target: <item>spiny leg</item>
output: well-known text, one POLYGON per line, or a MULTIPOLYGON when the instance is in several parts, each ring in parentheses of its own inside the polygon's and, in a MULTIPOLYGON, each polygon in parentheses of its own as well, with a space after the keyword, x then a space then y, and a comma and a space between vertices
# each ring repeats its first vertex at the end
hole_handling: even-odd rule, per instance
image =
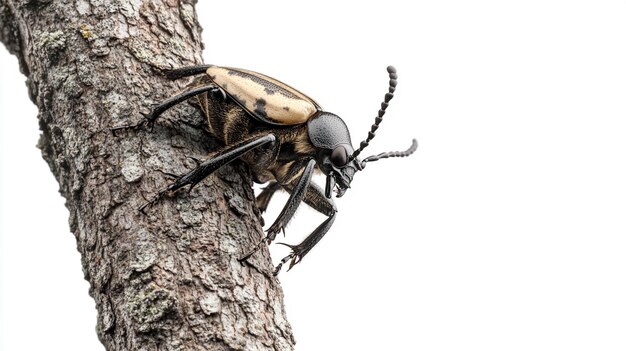
POLYGON ((241 156, 247 152, 268 143, 274 142, 276 138, 273 134, 268 134, 263 136, 254 136, 243 140, 231 146, 226 148, 214 155, 210 158, 202 162, 194 169, 186 174, 179 177, 172 183, 158 192, 146 203, 138 209, 143 212, 146 207, 154 203, 167 192, 175 191, 187 185, 190 185, 190 189, 213 172, 241 156))
POLYGON ((306 204, 320 213, 329 216, 333 215, 337 210, 336 206, 333 200, 325 196, 324 192, 318 185, 313 182, 311 182, 303 200, 306 204))
POLYGON ((270 242, 274 240, 276 236, 287 224, 292 218, 303 199, 310 182, 316 163, 314 159, 309 160, 300 177, 298 182, 291 192, 290 197, 277 218, 267 231, 268 232, 267 236, 270 242))
POLYGON ((333 200, 325 197, 323 191, 315 184, 311 182, 303 201, 319 212, 329 216, 329 217, 298 245, 291 245, 282 243, 278 243, 292 248, 292 252, 281 260, 274 270, 274 275, 278 274, 285 263, 291 260, 288 270, 301 261, 304 256, 317 244, 328 231, 334 222, 337 210, 333 200))
MULTIPOLYGON (((123 129, 135 129, 154 122, 163 112, 175 105, 189 98, 200 94, 209 91, 213 93, 220 92, 224 99, 226 98, 225 92, 214 84, 207 85, 195 88, 173 97, 164 101, 158 105, 140 122, 134 125, 125 125, 113 128, 112 131, 115 135, 116 131, 123 129)), ((172 80, 204 73, 212 65, 199 65, 197 66, 190 66, 169 70, 164 70, 163 72, 166 77, 172 80)))
POLYGON ((334 214, 328 218, 321 224, 308 236, 298 245, 291 245, 283 243, 277 243, 279 244, 287 246, 291 248, 292 252, 281 260, 272 274, 277 275, 280 271, 284 263, 291 260, 288 270, 301 261, 304 256, 317 244, 328 231, 334 222, 336 216, 334 214))
POLYGON ((311 159, 301 173, 297 184, 290 193, 291 193, 289 198, 283 209, 275 221, 267 231, 266 237, 256 244, 254 248, 242 257, 238 261, 243 261, 247 259, 259 249, 263 243, 271 243, 279 232, 283 229, 293 216, 304 197, 312 176, 316 164, 315 160, 311 159))
POLYGON ((160 115, 170 108, 192 97, 206 92, 221 93, 225 100, 226 96, 225 91, 213 84, 209 84, 188 90, 180 94, 165 100, 155 106, 148 115, 146 115, 138 124, 125 125, 113 128, 112 129, 113 134, 120 130, 131 129, 136 129, 144 126, 145 125, 152 125, 160 115))
MULTIPOLYGON (((328 231, 334 222, 335 217, 337 210, 333 200, 325 197, 323 190, 315 183, 311 182, 308 187, 302 201, 317 211, 329 217, 298 245, 291 245, 280 243, 279 244, 288 246, 292 249, 292 253, 283 258, 274 271, 274 275, 278 274, 285 263, 292 259, 289 269, 301 261, 304 256, 317 244, 328 231)), ((243 257, 240 261, 244 260, 254 253, 266 239, 264 239, 247 255, 243 257)), ((294 189, 288 186, 284 189, 291 193, 294 189)))

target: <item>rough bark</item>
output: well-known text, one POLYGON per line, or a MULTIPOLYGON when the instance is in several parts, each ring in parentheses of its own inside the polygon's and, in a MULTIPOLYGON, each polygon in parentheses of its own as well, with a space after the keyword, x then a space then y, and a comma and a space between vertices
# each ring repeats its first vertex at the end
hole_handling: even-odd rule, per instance
POLYGON ((291 350, 295 341, 286 318, 279 283, 271 274, 272 267, 267 250, 263 249, 244 265, 236 259, 263 236, 246 165, 237 163, 222 169, 187 193, 183 191, 161 200, 142 215, 136 209, 170 180, 163 172, 179 174, 193 167, 194 163, 188 156, 204 157, 211 148, 202 115, 185 103, 165 114, 152 131, 127 132, 117 138, 109 131, 112 126, 138 121, 151 105, 182 90, 188 81, 169 82, 159 74, 160 69, 202 63, 200 30, 192 0, 58 0, 0 0, 0 39, 11 52, 18 56, 31 98, 39 108, 41 135, 40 148, 57 180, 70 212, 70 227, 76 237, 85 275, 98 308, 97 333, 108 350, 291 350))

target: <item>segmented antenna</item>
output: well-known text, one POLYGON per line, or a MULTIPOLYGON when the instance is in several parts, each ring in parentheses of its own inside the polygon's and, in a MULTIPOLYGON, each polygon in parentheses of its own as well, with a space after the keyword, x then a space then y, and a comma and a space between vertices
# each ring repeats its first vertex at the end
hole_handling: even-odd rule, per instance
POLYGON ((387 71, 389 74, 389 92, 385 94, 384 100, 381 104, 381 108, 378 112, 378 115, 375 119, 375 123, 371 126, 371 130, 369 131, 367 139, 361 142, 359 148, 350 156, 349 161, 351 161, 357 157, 369 144, 369 143, 375 136, 375 132, 378 128, 380 124, 391 99, 393 98, 393 94, 396 88, 397 84, 397 76, 396 69, 392 66, 388 66, 387 71))
POLYGON ((384 152, 377 155, 373 155, 366 158, 361 162, 361 167, 364 168, 367 162, 373 162, 381 159, 395 157, 405 157, 410 155, 415 152, 418 146, 417 140, 413 138, 412 144, 407 150, 403 151, 384 152))

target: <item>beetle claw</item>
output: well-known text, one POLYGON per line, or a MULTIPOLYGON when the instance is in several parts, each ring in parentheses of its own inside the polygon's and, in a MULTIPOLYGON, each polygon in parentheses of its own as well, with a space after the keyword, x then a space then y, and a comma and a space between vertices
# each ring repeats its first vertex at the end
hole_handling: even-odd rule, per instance
POLYGON ((281 270, 283 265, 287 262, 291 260, 291 261, 287 270, 288 271, 290 271, 293 267, 301 261, 301 256, 296 251, 295 246, 293 246, 286 244, 280 243, 282 244, 290 247, 294 250, 289 255, 285 256, 275 268, 273 274, 275 277, 279 274, 281 270))
POLYGON ((171 178, 177 179, 181 177, 180 175, 177 175, 173 173, 167 172, 160 170, 156 170, 159 172, 171 178))
POLYGON ((279 274, 282 267, 284 263, 285 263, 291 259, 293 259, 295 255, 296 254, 292 253, 282 259, 279 264, 275 267, 273 274, 275 276, 277 276, 279 274))
POLYGON ((202 162, 202 160, 196 157, 192 156, 187 156, 187 158, 193 160, 195 162, 196 166, 199 166, 202 162))
POLYGON ((144 125, 148 124, 152 125, 150 127, 150 132, 152 129, 153 121, 152 123, 148 120, 144 118, 143 120, 138 123, 134 124, 129 124, 123 125, 116 127, 111 128, 111 133, 112 131, 113 136, 117 136, 117 132, 121 130, 134 130, 142 128, 144 125))
POLYGON ((296 246, 294 245, 289 244, 281 242, 278 242, 275 244, 280 245, 286 246, 293 250, 296 246))
POLYGON ((268 238, 266 237, 261 240, 246 254, 242 257, 237 260, 240 262, 241 262, 245 261, 260 249, 261 245, 266 242, 268 238))
POLYGON ((164 193, 168 191, 167 188, 165 189, 163 189, 156 194, 147 202, 138 208, 138 209, 141 213, 145 215, 146 214, 145 209, 153 204, 161 198, 164 193))
POLYGON ((267 230, 267 234, 266 238, 268 239, 268 244, 272 242, 281 231, 282 231, 284 236, 285 236, 285 230, 283 225, 281 224, 277 224, 276 222, 267 230))

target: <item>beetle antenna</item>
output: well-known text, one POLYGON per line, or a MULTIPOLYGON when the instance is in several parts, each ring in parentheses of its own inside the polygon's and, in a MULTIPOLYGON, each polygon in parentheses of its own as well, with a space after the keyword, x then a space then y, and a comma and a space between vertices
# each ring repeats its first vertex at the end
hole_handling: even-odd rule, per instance
POLYGON ((393 97, 393 94, 397 85, 397 76, 396 69, 392 66, 388 66, 387 71, 389 75, 389 87, 388 91, 385 95, 384 101, 381 103, 381 107, 378 112, 378 115, 375 119, 375 123, 372 125, 370 130, 366 139, 360 143, 360 147, 350 156, 349 161, 351 161, 357 157, 369 144, 369 143, 375 136, 375 132, 378 128, 380 124, 388 106, 390 101, 393 97))
POLYGON ((405 157, 410 155, 415 152, 418 146, 417 140, 413 138, 412 144, 407 150, 403 151, 384 152, 377 155, 373 155, 366 158, 361 162, 361 168, 364 168, 367 162, 373 162, 381 159, 395 157, 405 157))

